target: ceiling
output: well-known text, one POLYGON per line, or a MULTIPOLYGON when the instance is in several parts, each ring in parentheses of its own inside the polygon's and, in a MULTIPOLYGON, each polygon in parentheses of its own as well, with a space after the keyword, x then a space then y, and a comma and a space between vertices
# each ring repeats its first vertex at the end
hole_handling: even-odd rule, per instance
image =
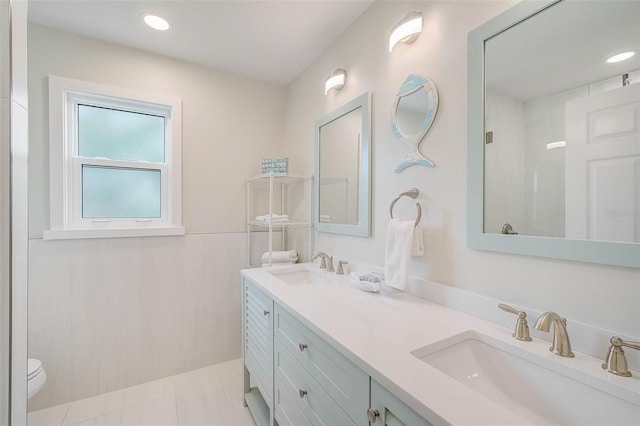
POLYGON ((248 77, 284 85, 290 83, 356 19, 372 4, 373 0, 311 1, 303 0, 262 0, 256 1, 234 0, 166 0, 148 1, 126 0, 29 0, 29 21, 55 28, 212 67, 248 77), (147 27, 142 20, 143 13, 152 13, 164 17, 172 25, 168 31, 160 32, 147 27))
POLYGON ((485 76, 487 86, 514 99, 529 101, 619 76, 640 69, 640 0, 614 1, 568 1, 560 3, 487 41, 485 59, 485 76), (607 64, 605 60, 614 54, 635 49, 636 54, 632 59, 614 64, 607 64))

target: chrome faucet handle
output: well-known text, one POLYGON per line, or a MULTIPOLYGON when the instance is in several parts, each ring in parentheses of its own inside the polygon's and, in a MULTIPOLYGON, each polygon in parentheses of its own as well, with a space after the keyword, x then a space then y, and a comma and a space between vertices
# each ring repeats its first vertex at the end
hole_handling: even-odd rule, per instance
POLYGON ((336 273, 338 275, 344 275, 344 272, 343 265, 350 263, 348 261, 340 260, 338 263, 338 265, 336 273))
POLYGON ((622 348, 623 346, 634 349, 640 350, 640 342, 623 341, 620 337, 614 336, 610 339, 611 345, 606 356, 605 361, 602 365, 602 368, 606 371, 613 374, 625 377, 629 377, 632 375, 628 368, 626 357, 622 348))
POLYGON ((526 318, 527 315, 525 311, 519 311, 512 307, 508 305, 500 303, 498 306, 500 309, 506 312, 517 315, 518 317, 515 327, 514 333, 512 335, 515 339, 523 341, 532 341, 529 330, 528 324, 526 318))

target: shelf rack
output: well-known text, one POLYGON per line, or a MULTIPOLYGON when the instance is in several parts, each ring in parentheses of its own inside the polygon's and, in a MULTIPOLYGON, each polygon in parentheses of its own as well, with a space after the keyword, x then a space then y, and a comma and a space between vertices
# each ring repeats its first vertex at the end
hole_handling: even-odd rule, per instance
MULTIPOLYGON (((274 230, 280 234, 280 248, 284 250, 287 246, 287 229, 307 229, 306 254, 298 250, 301 261, 303 253, 305 261, 310 261, 313 247, 313 210, 312 206, 313 176, 305 176, 270 172, 253 176, 247 180, 247 213, 246 217, 247 231, 247 267, 261 267, 262 262, 252 262, 252 239, 251 234, 257 230, 268 230, 268 246, 269 260, 268 265, 272 265, 272 256, 274 240, 274 230), (289 201, 291 189, 298 187, 302 186, 301 203, 305 212, 296 212, 296 219, 285 222, 278 222, 256 221, 255 204, 261 204, 260 207, 267 210, 266 214, 270 216, 277 214, 290 214, 290 208, 289 201), (256 203, 254 199, 259 191, 267 192, 267 201, 256 203)), ((265 214, 264 210, 260 213, 265 214)))

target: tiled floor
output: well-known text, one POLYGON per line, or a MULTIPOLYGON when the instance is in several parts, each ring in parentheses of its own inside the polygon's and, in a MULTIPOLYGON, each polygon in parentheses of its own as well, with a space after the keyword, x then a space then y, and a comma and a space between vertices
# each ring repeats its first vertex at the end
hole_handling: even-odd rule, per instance
POLYGON ((249 411, 242 404, 242 359, 236 359, 231 361, 147 383, 30 413, 28 421, 29 426, 159 426, 255 426, 249 411))

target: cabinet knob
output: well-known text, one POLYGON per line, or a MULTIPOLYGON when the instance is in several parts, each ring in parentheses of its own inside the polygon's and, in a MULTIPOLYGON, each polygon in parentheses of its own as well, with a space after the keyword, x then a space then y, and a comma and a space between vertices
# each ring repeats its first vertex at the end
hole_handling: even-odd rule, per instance
POLYGON ((267 310, 263 310, 263 315, 265 316, 267 316, 271 313, 267 310))
POLYGON ((375 423, 380 414, 379 415, 379 411, 376 409, 369 408, 367 411, 367 415, 370 422, 371 423, 375 423))
POLYGON ((304 398, 305 395, 307 395, 307 391, 302 389, 301 390, 300 388, 299 393, 300 398, 304 398))
POLYGON ((298 347, 301 352, 305 350, 308 347, 307 344, 301 343, 299 343, 298 347))

